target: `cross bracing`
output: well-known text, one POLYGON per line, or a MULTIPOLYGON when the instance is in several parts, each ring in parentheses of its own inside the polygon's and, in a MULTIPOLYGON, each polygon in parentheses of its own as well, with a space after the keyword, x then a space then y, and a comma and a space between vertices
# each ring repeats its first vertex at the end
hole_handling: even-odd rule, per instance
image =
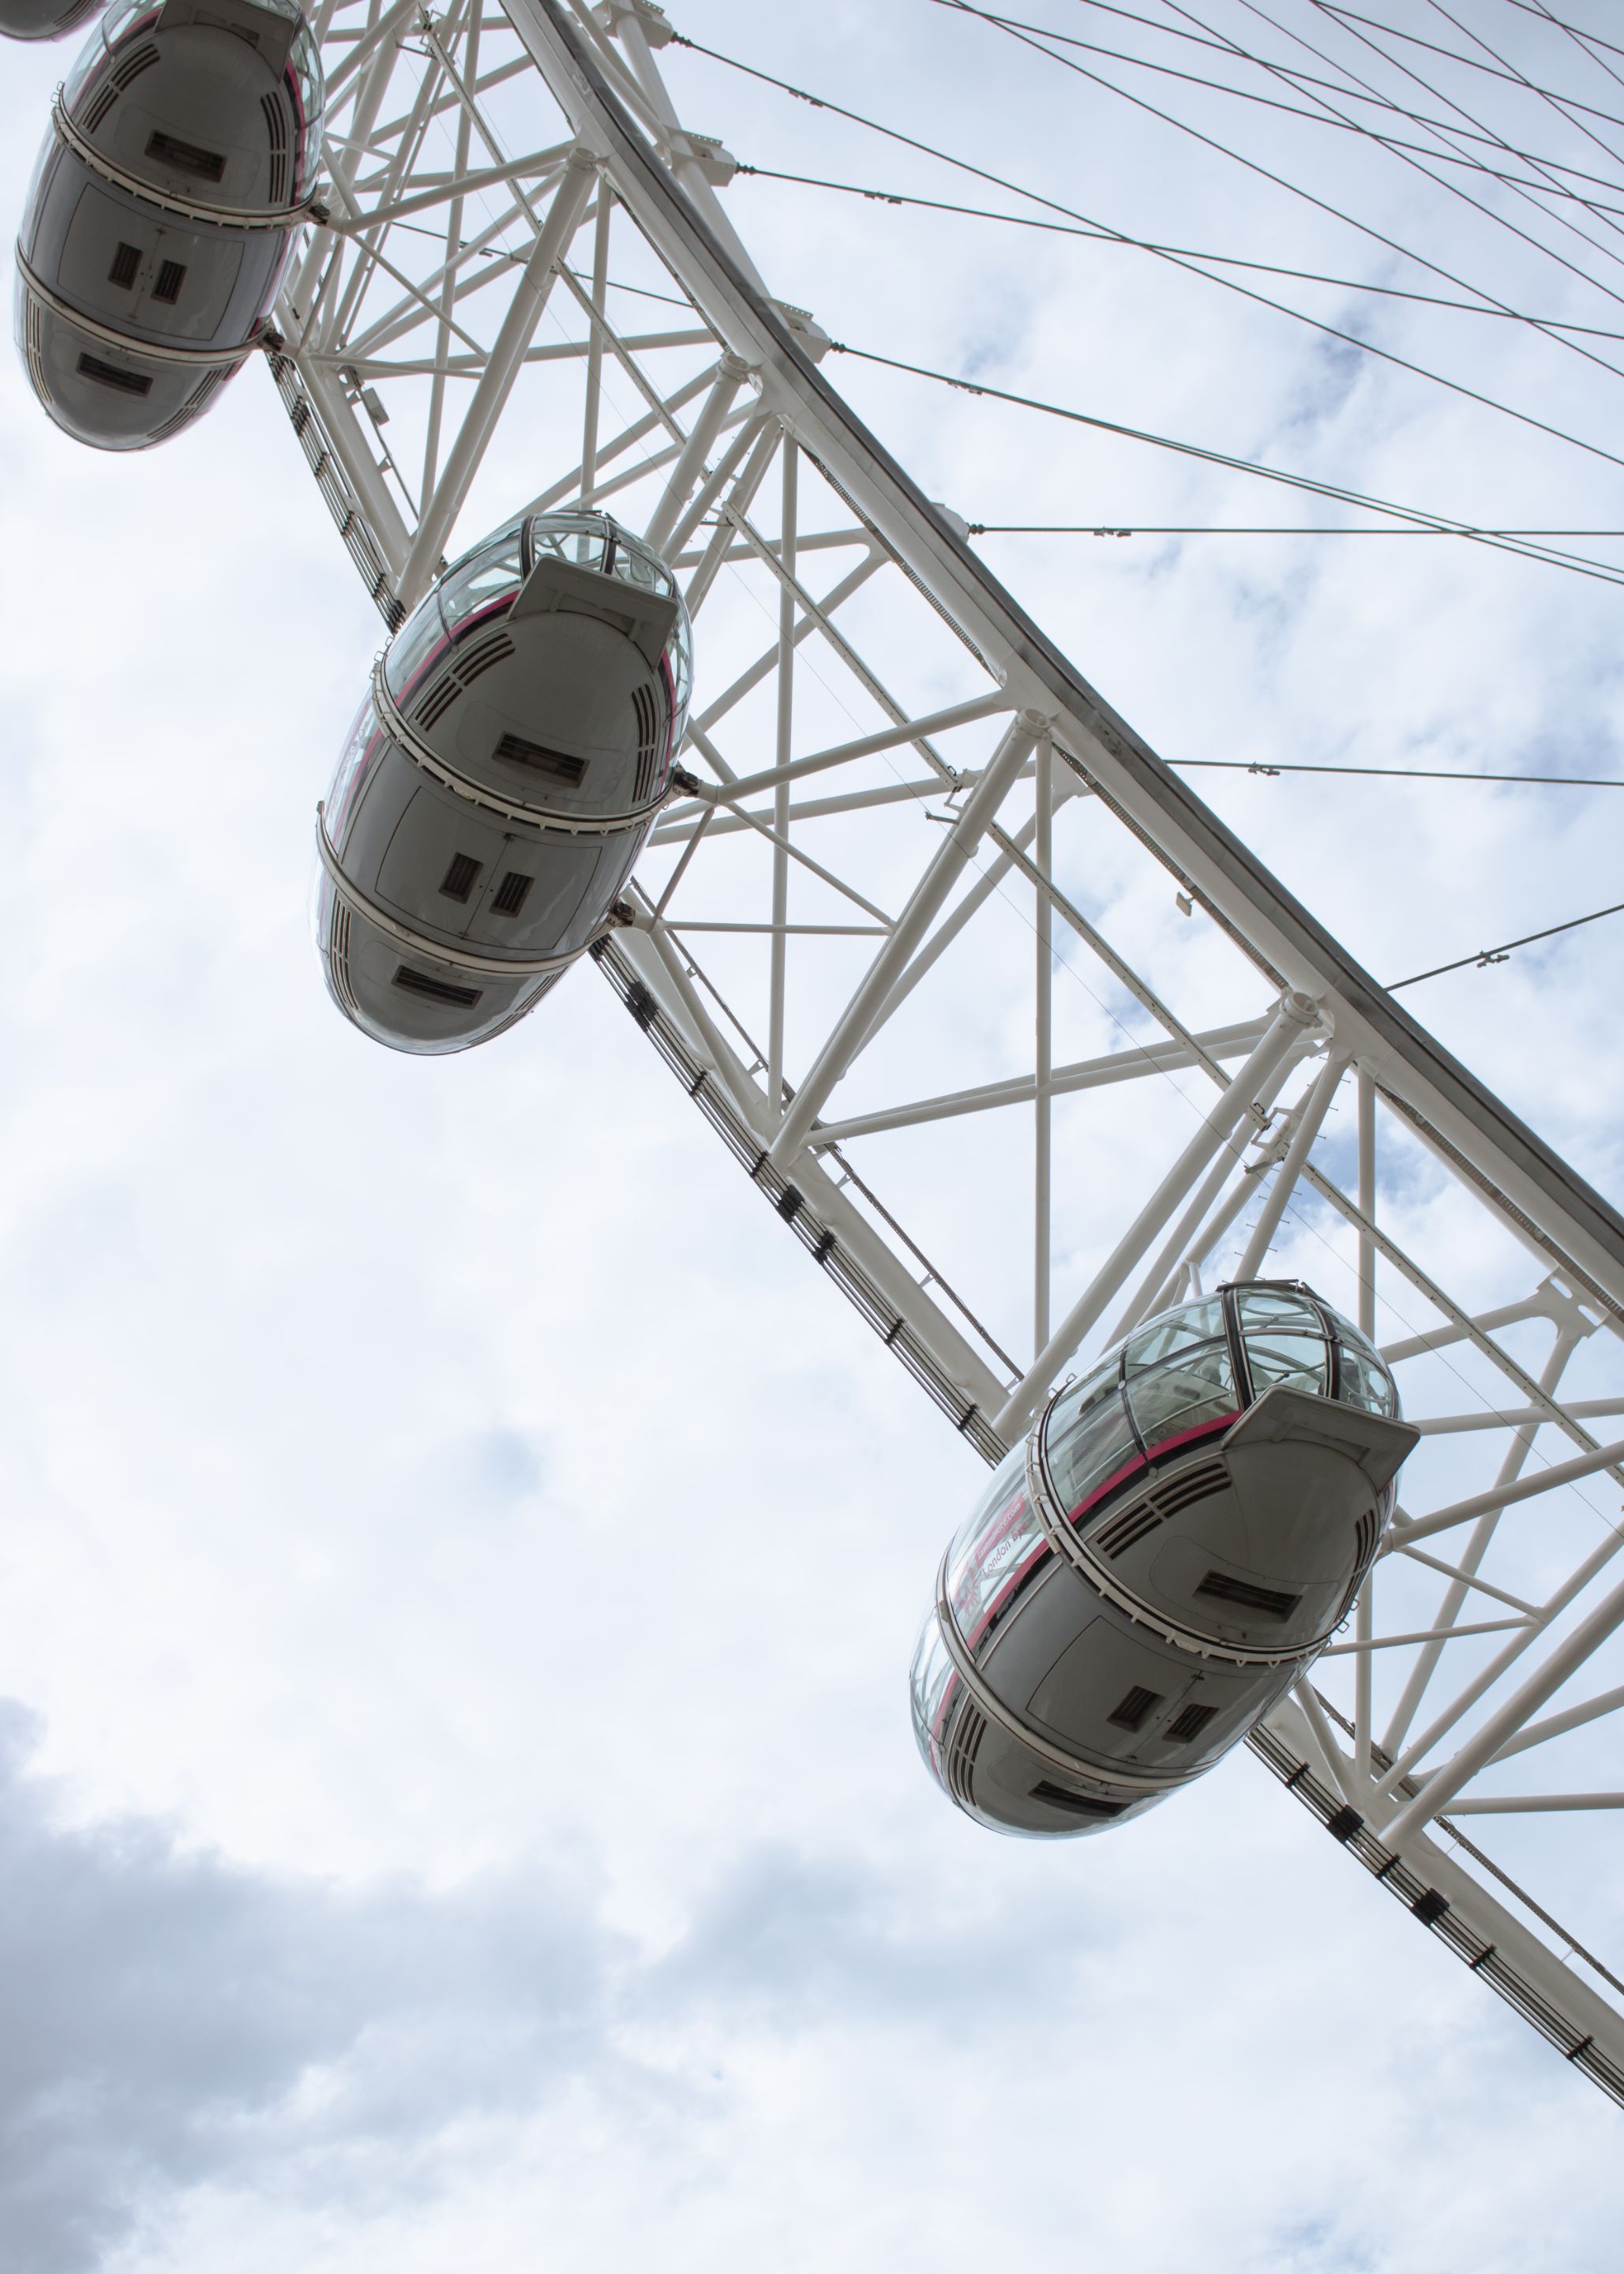
POLYGON ((1610 1717, 1624 1701, 1624 1222, 1346 954, 1056 650, 826 381, 816 320, 771 294, 726 215, 726 147, 679 124, 657 63, 670 27, 643 0, 422 6, 331 0, 318 19, 333 89, 328 224, 312 229, 279 304, 271 359, 284 401, 350 552, 391 627, 459 547, 526 507, 593 501, 647 532, 680 569, 695 619, 699 677, 685 764, 699 782, 665 808, 622 924, 597 952, 600 970, 768 1200, 977 1451, 992 1460, 1081 1360, 1165 1302, 1261 1271, 1304 1276, 1384 1344, 1424 1438, 1404 1476, 1402 1514, 1345 1630, 1254 1747, 1358 1858, 1598 2083, 1624 2098, 1620 1985, 1541 1907, 1541 1871, 1580 1885, 1624 1795, 1610 1717))

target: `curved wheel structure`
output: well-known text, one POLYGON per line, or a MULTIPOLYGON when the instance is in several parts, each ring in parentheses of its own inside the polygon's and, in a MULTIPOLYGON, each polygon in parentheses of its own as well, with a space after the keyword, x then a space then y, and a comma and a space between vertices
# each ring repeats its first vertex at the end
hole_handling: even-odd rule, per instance
POLYGON ((1380 1345, 1423 1439, 1401 1480, 1401 1511, 1341 1633, 1250 1740, 1259 1759, 1374 1878, 1613 2098, 1624 2100, 1624 1987, 1541 1907, 1542 1874, 1581 1885, 1624 1791, 1579 1789, 1624 1692, 1613 1653, 1624 1615, 1624 1220, 1398 1006, 1165 765, 988 573, 952 513, 927 501, 825 378, 828 341, 812 316, 773 298, 724 212, 726 148, 680 125, 657 64, 672 26, 646 0, 504 0, 504 11, 329 0, 318 19, 330 94, 329 225, 311 227, 277 305, 269 362, 307 460, 380 612, 396 626, 479 516, 588 503, 640 527, 683 577, 700 665, 685 760, 703 786, 665 809, 636 876, 632 920, 594 950, 602 975, 764 1198, 984 1461, 997 1462, 1055 1385, 1159 1306, 1234 1282, 1298 1269, 1380 1345), (541 483, 532 496, 470 496, 497 456, 541 483))

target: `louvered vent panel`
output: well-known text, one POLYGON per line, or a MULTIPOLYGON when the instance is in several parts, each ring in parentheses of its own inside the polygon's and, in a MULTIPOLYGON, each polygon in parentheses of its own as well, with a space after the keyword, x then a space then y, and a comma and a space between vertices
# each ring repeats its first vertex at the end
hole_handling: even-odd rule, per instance
POLYGON ((1107 1718, 1114 1725, 1136 1732, 1140 1728, 1150 1713, 1162 1701, 1160 1694, 1152 1692, 1146 1688, 1136 1685, 1131 1689, 1107 1718))
POLYGON ((416 706, 415 716, 417 723, 426 729, 433 727, 463 690, 454 669, 447 669, 431 685, 416 706))
POLYGON ((1095 1535, 1095 1543, 1109 1558, 1116 1558, 1156 1527, 1162 1520, 1162 1512, 1152 1499, 1136 1502, 1116 1517, 1095 1535))
POLYGON ((1180 1472, 1156 1488, 1154 1497, 1163 1516, 1171 1517, 1199 1501, 1227 1488, 1229 1480, 1226 1465, 1214 1460, 1180 1472))
POLYGON ((117 246, 109 271, 109 280, 120 289, 127 289, 134 283, 140 264, 139 248, 121 241, 117 246))
POLYGON ((521 996, 515 1008, 495 1026, 488 1029, 485 1039, 490 1040, 506 1032, 530 1012, 562 975, 560 971, 545 975, 536 984, 533 992, 521 996))
POLYGON ((153 297, 159 302, 173 305, 177 302, 187 272, 185 265, 166 259, 161 265, 153 289, 153 297))
POLYGON ((151 376, 111 365, 98 356, 84 351, 78 358, 77 370, 80 374, 109 389, 131 395, 143 397, 150 394, 154 381, 151 376))
POLYGON ((1177 1743, 1189 1743, 1199 1736, 1215 1716, 1218 1709, 1213 1706, 1189 1704, 1176 1715, 1164 1734, 1166 1742, 1177 1743))
POLYGON ((221 367, 210 371, 185 403, 169 419, 163 422, 153 432, 152 440, 154 443, 165 440, 192 422, 229 375, 228 368, 221 367))
POLYGON ((1148 1488, 1101 1525, 1093 1541, 1109 1559, 1118 1557, 1162 1522, 1229 1486, 1228 1470, 1222 1461, 1207 1461, 1177 1472, 1163 1484, 1148 1488))
POLYGON ((977 1752, 986 1728, 985 1718, 971 1700, 966 1699, 959 1712, 944 1765, 947 1783, 953 1796, 966 1808, 973 1804, 973 1773, 977 1752))
POLYGON ((352 1013, 359 1013, 354 991, 350 967, 350 917, 349 908, 340 900, 335 909, 329 954, 329 963, 335 991, 345 1008, 352 1013))
POLYGON ((519 871, 508 871, 500 879, 492 902, 492 913, 507 917, 516 916, 522 909, 534 880, 530 876, 519 871))
POLYGON ((1346 1590, 1338 1606, 1335 1623, 1339 1624, 1350 1608, 1373 1559, 1380 1534, 1378 1512, 1373 1509, 1369 1509, 1360 1515, 1356 1534, 1354 1567, 1346 1590))
POLYGON ((31 293, 26 296, 26 312, 25 329, 26 354, 31 379, 41 401, 49 405, 53 399, 49 387, 43 354, 42 318, 40 305, 31 293))
POLYGON ((638 756, 633 802, 641 805, 652 795, 663 752, 665 723, 661 706, 652 689, 645 682, 634 690, 633 704, 638 742, 638 756))
POLYGON ((1214 1570, 1209 1570, 1195 1588, 1197 1595, 1245 1609, 1267 1618, 1283 1621, 1298 1606, 1300 1594, 1274 1590, 1214 1570))
POLYGON ((1127 1803, 1100 1799, 1073 1792, 1045 1779, 1030 1788, 1032 1796, 1080 1818, 1103 1821, 1123 1814, 1127 1803))
POLYGON ((455 668, 465 687, 498 662, 506 659, 515 652, 514 641, 504 630, 492 631, 470 646, 456 660, 455 668))
POLYGON ((117 97, 138 76, 158 60, 157 46, 149 42, 133 50, 115 67, 95 95, 79 124, 85 132, 92 134, 103 123, 117 97))
POLYGON ((285 106, 280 94, 267 93, 261 95, 260 105, 267 126, 269 152, 269 202, 275 206, 286 205, 290 194, 289 170, 289 136, 285 106))
POLYGON ((149 134, 146 154, 173 169, 215 184, 222 179, 225 163, 224 155, 157 130, 149 134))
POLYGON ((464 652, 454 658, 419 698, 413 713, 416 722, 426 730, 437 724, 468 686, 485 671, 515 652, 514 643, 506 632, 496 630, 471 644, 464 652))
POLYGON ((510 733, 503 734, 496 746, 494 755, 499 759, 529 768, 554 781, 571 787, 579 786, 587 770, 588 762, 577 757, 555 751, 510 733))
POLYGON ((441 895, 459 902, 466 902, 483 870, 484 863, 460 852, 453 856, 439 890, 441 895))
POLYGON ((1359 1517, 1356 1537, 1356 1570, 1362 1574, 1373 1556, 1379 1532, 1379 1519, 1375 1509, 1367 1509, 1359 1517))
POLYGON ((482 990, 458 984, 402 966, 396 968, 392 983, 402 990, 440 1003, 466 1008, 476 1006, 481 998, 482 990))

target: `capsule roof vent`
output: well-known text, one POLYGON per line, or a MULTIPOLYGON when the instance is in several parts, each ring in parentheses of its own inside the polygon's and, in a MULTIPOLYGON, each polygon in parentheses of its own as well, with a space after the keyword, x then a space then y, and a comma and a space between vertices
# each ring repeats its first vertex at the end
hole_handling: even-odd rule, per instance
POLYGON ((1128 1803, 1099 1799, 1071 1791, 1043 1779, 1029 1789, 1032 1796, 1080 1818, 1104 1821, 1124 1813, 1128 1803))
POLYGON ((140 248, 121 241, 117 246, 109 271, 109 281, 121 289, 128 289, 135 281, 140 264, 140 248))
POLYGON ((150 375, 112 365, 93 354, 84 351, 78 358, 77 370, 82 375, 104 387, 130 395, 144 397, 150 393, 154 382, 150 375))
POLYGON ((169 168, 210 183, 219 183, 223 177, 225 159, 222 154, 215 153, 157 130, 149 134, 146 154, 169 168))
POLYGON ((1215 1717, 1218 1708, 1193 1703, 1185 1706, 1174 1717, 1164 1734, 1166 1743, 1183 1743, 1191 1742, 1199 1736, 1215 1717))
POLYGON ((170 305, 176 303, 187 272, 186 266, 170 260, 166 260, 161 263, 153 289, 153 299, 170 305))
POLYGON ((396 968, 392 983, 402 990, 437 1002, 462 1008, 472 1008, 480 1001, 483 990, 455 983, 402 966, 396 968))
POLYGON ((556 782, 573 787, 582 783, 589 763, 581 757, 553 750, 511 733, 503 734, 495 748, 494 755, 499 760, 524 766, 556 782))
POLYGON ((1199 1596, 1229 1604, 1272 1620, 1283 1621, 1296 1609, 1301 1599, 1298 1593, 1272 1590, 1216 1570, 1209 1570, 1199 1584, 1194 1593, 1199 1596))

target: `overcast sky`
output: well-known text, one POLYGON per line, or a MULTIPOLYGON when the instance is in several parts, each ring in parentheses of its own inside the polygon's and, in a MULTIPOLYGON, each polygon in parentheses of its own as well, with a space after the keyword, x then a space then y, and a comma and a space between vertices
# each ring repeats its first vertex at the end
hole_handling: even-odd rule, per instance
MULTIPOLYGON (((1049 1849, 993 1838, 952 1811, 921 1773, 906 1726, 906 1668, 940 1550, 984 1473, 763 1205, 590 969, 492 1049, 419 1062, 369 1046, 327 1003, 305 924, 312 815, 380 636, 262 369, 249 367, 197 431, 146 456, 102 458, 60 437, 0 358, 0 816, 11 857, 3 907, 4 1523, 0 1556, 0 2267, 5 2274, 404 2274, 1022 2267, 1119 2274, 1597 2274, 1618 2263, 1618 2118, 1242 1758, 1124 1834, 1049 1849)), ((1584 452, 1137 254, 744 177, 727 206, 772 285, 845 342, 1494 526, 1624 528, 1611 376, 1516 324, 1304 286, 1296 305, 1605 448, 1584 452)), ((985 538, 986 557, 1163 755, 1620 775, 1617 605, 1609 586, 1439 540, 985 538)), ((1420 274, 1331 215, 930 0, 796 10, 680 0, 685 31, 1134 233, 1381 283, 1420 274)), ((1618 898, 1614 793, 1204 775, 1203 792, 1380 976, 1395 978, 1618 898)), ((827 368, 928 489, 972 520, 1102 524, 1318 521, 1308 501, 835 358, 827 368)), ((1603 926, 1407 998, 1458 1052, 1617 1201, 1620 932, 1603 926)), ((1244 122, 1249 153, 1526 311, 1609 327, 1624 308, 1377 152, 1262 113, 1244 122)), ((990 192, 698 56, 668 64, 685 117, 754 164, 981 204, 990 192)), ((0 177, 15 216, 64 51, 7 50, 0 177)), ((1614 155, 1530 102, 1530 147, 1623 179, 1614 155)), ((1616 1864, 1594 1874, 1583 1929, 1618 1956, 1624 1896, 1616 1864)), ((1469 0, 1482 35, 1554 70, 1508 0, 1469 0)), ((1233 138, 1237 106, 1169 80, 1158 101, 1233 138)), ((1122 45, 1101 11, 1033 0, 1042 21, 1122 45)), ((1564 85, 1624 114, 1624 88, 1567 59, 1564 85)), ((1439 8, 1394 0, 1388 19, 1457 40, 1439 8)))

